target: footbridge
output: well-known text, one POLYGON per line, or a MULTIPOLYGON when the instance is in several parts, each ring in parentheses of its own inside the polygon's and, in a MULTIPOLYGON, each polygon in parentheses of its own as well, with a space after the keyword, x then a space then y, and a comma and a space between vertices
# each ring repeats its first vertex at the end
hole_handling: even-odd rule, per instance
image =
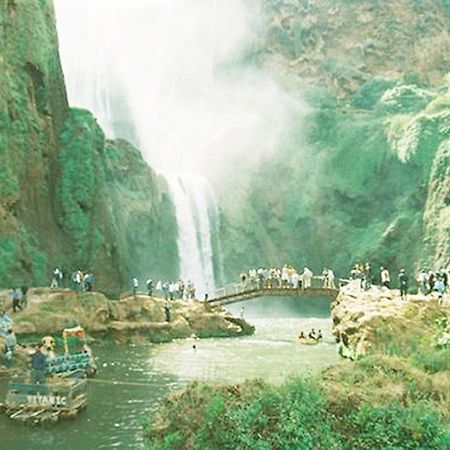
MULTIPOLYGON (((311 297, 328 297, 335 300, 339 292, 338 288, 324 285, 324 278, 318 276, 312 278, 310 286, 306 287, 300 286, 295 288, 288 284, 283 284, 277 280, 270 280, 262 284, 257 282, 248 282, 232 284, 215 290, 211 292, 206 302, 210 304, 215 304, 226 305, 252 299, 258 297, 272 296, 311 297)), ((345 285, 349 280, 336 280, 339 286, 345 285)))

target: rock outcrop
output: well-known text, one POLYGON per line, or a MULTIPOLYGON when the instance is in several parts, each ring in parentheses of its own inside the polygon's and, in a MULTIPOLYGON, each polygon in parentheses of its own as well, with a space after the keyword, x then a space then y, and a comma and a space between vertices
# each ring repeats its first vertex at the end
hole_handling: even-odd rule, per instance
POLYGON ((49 334, 60 335, 63 329, 80 325, 92 336, 110 337, 119 342, 125 342, 138 339, 150 342, 164 342, 175 338, 198 337, 230 337, 254 333, 254 328, 243 320, 236 318, 219 306, 211 307, 199 301, 189 302, 177 300, 168 303, 162 299, 141 294, 128 296, 114 301, 108 300, 105 295, 95 292, 78 293, 67 290, 52 291, 46 288, 31 289, 29 296, 29 306, 22 312, 11 314, 14 330, 20 338, 28 335, 42 336, 49 334), (169 306, 169 320, 167 320, 165 305, 169 306))
POLYGON ((450 296, 446 294, 443 300, 443 305, 439 305, 437 294, 426 295, 408 295, 406 300, 401 299, 399 291, 375 286, 368 290, 361 290, 359 279, 342 288, 337 300, 332 304, 333 331, 338 341, 342 342, 358 355, 363 355, 376 350, 381 350, 386 353, 383 345, 389 344, 389 336, 395 335, 399 344, 403 337, 414 331, 424 335, 432 334, 436 326, 436 321, 450 314, 450 296))

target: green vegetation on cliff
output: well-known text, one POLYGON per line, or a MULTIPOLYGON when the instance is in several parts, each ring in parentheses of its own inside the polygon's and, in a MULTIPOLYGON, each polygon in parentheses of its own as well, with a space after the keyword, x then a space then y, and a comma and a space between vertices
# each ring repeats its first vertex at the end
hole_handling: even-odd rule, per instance
POLYGON ((148 167, 137 150, 122 142, 105 142, 104 134, 91 113, 77 109, 69 109, 59 57, 53 2, 49 0, 23 0, 0 2, 0 146, 0 288, 22 285, 46 285, 55 266, 62 267, 68 277, 73 269, 89 270, 95 274, 97 286, 115 293, 126 288, 130 275, 176 278, 177 274, 176 222, 172 203, 167 194, 167 187, 148 167))
POLYGON ((55 173, 52 159, 57 151, 57 136, 67 108, 67 101, 59 59, 52 2, 10 1, 0 3, 0 113, 0 286, 10 286, 25 283, 42 283, 46 278, 49 248, 45 249, 49 236, 58 236, 58 231, 52 209, 54 198, 53 186, 55 173))
POLYGON ((90 264, 94 267, 98 264, 94 257, 101 254, 100 248, 105 241, 98 210, 101 206, 105 183, 105 173, 102 154, 104 150, 104 135, 94 118, 88 111, 71 109, 68 114, 63 126, 60 137, 61 149, 58 158, 60 174, 58 186, 58 193, 62 211, 60 222, 63 230, 71 238, 72 250, 71 260, 75 266, 86 267, 90 264))
POLYGON ((357 2, 327 0, 296 2, 283 0, 264 4, 267 20, 263 36, 254 50, 260 64, 273 73, 287 93, 307 104, 306 111, 293 117, 274 156, 243 176, 237 175, 232 191, 228 186, 217 185, 223 210, 222 235, 225 265, 230 279, 244 267, 290 263, 302 267, 305 263, 317 272, 329 265, 344 277, 354 262, 369 260, 375 268, 385 264, 394 272, 402 267, 412 271, 424 264, 437 268, 449 264, 448 215, 447 150, 450 137, 449 121, 450 113, 447 55, 440 50, 449 43, 449 18, 445 13, 446 2, 403 0, 396 2, 362 0, 357 2))
POLYGON ((126 288, 131 277, 177 277, 176 223, 173 206, 167 192, 167 186, 148 166, 143 160, 140 152, 125 141, 105 141, 104 134, 92 114, 84 110, 70 109, 60 135, 61 149, 58 159, 60 174, 58 181, 58 197, 61 207, 60 224, 71 250, 62 260, 65 267, 75 269, 79 267, 94 272, 101 287, 114 294, 119 290, 126 288))

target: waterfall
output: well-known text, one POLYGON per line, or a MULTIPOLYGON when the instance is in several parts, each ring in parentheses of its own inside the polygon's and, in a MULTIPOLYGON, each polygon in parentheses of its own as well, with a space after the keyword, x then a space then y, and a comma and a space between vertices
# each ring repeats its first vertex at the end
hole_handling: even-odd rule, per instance
POLYGON ((178 244, 180 259, 180 277, 185 281, 189 280, 195 283, 199 297, 214 289, 213 238, 217 235, 218 213, 214 193, 210 185, 204 177, 197 175, 185 175, 173 172, 164 172, 163 174, 168 182, 172 197, 176 207, 176 215, 179 233, 178 244))
POLYGON ((257 0, 54 0, 62 64, 71 105, 87 108, 93 112, 108 136, 125 138, 140 149, 146 161, 159 172, 166 174, 175 207, 179 231, 180 275, 196 279, 199 286, 213 288, 215 278, 220 270, 220 245, 214 235, 218 228, 217 202, 212 189, 205 179, 224 182, 238 169, 256 166, 263 156, 275 151, 284 122, 286 101, 277 85, 261 68, 255 69, 246 64, 244 50, 254 38, 257 20, 262 3, 257 0))

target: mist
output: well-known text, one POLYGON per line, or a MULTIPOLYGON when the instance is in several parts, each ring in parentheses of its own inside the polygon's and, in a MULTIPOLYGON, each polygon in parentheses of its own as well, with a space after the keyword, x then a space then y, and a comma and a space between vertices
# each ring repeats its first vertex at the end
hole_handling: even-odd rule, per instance
POLYGON ((280 139, 287 132, 292 109, 300 106, 286 95, 268 71, 245 62, 245 51, 259 39, 258 32, 264 19, 260 9, 261 0, 55 0, 62 63, 71 105, 90 109, 96 116, 108 137, 125 138, 138 147, 149 164, 157 169, 200 174, 214 180, 235 170, 256 166, 279 148, 280 139))
POLYGON ((228 305, 225 308, 238 317, 241 313, 241 309, 243 308, 242 312, 245 319, 266 318, 292 318, 296 317, 309 318, 326 318, 330 317, 330 307, 331 299, 324 297, 310 297, 306 298, 278 297, 267 296, 244 301, 228 305))

